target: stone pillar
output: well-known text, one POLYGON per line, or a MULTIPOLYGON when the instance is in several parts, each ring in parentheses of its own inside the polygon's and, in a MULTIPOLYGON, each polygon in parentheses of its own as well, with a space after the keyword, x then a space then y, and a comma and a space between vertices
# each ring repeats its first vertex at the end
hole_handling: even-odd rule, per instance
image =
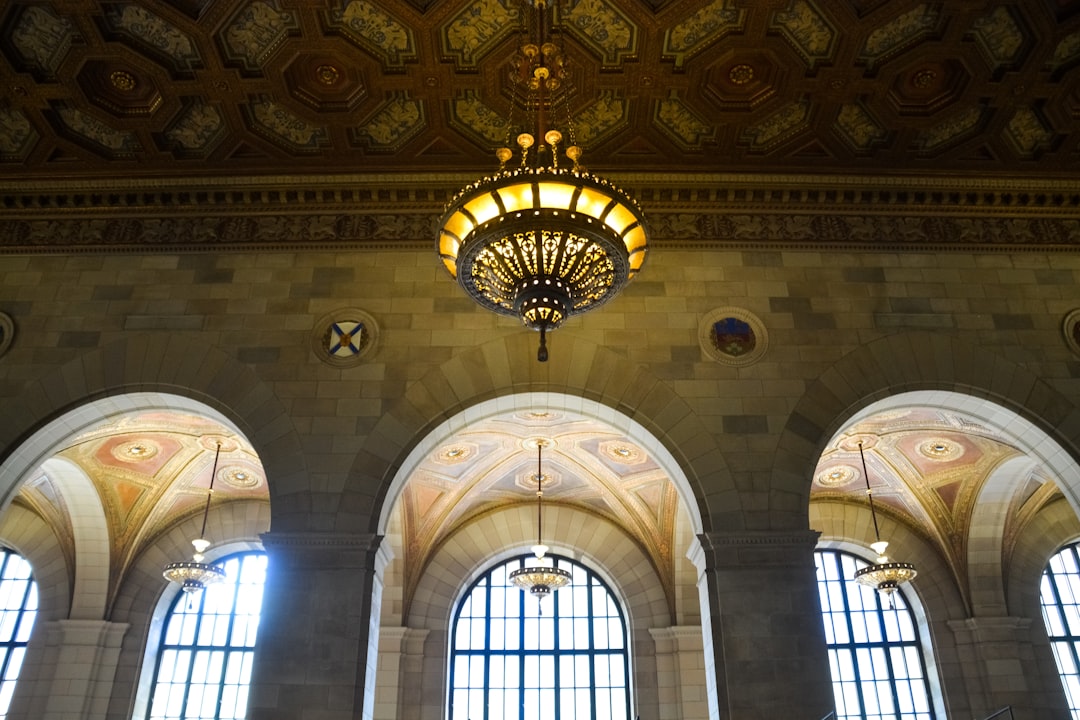
POLYGON ((774 720, 778 718, 821 718, 833 709, 833 696, 819 600, 813 552, 819 534, 810 530, 799 532, 754 531, 705 533, 700 536, 701 550, 697 558, 701 575, 699 585, 712 627, 712 658, 706 657, 706 664, 714 668, 719 711, 710 715, 728 720, 774 720))
POLYGON ((1048 644, 1035 645, 1032 641, 1032 622, 1030 618, 1007 617, 979 617, 947 622, 954 634, 965 684, 969 689, 970 703, 976 717, 983 717, 1010 705, 1016 718, 1044 718, 1048 720, 1067 720, 1071 717, 1051 649, 1048 644))
POLYGON ((705 661, 701 626, 675 626, 664 628, 654 628, 649 631, 654 641, 659 709, 657 720, 707 720, 711 717, 705 690, 705 661))
POLYGON ((390 556, 381 549, 383 537, 367 534, 303 533, 270 533, 261 535, 269 560, 248 711, 248 720, 297 720, 309 717, 324 720, 372 720, 382 573, 390 556))
POLYGON ((37 661, 32 660, 28 651, 28 662, 22 669, 19 685, 30 688, 30 692, 18 692, 9 713, 10 718, 40 718, 44 720, 80 720, 104 717, 112 693, 122 641, 129 624, 95 620, 60 620, 46 623, 34 632, 44 637, 44 644, 35 654, 37 661))
POLYGON ((394 626, 380 628, 380 639, 374 720, 396 720, 401 716, 405 707, 413 707, 407 701, 407 694, 422 686, 424 644, 428 635, 429 630, 394 626))

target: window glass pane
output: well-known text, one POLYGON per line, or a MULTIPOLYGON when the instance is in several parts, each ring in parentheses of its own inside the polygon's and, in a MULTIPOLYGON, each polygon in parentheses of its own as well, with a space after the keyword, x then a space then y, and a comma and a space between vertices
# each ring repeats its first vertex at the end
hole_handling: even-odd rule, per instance
POLYGON ((27 645, 36 619, 37 601, 37 584, 32 578, 31 566, 24 558, 10 550, 0 547, 0 679, 0 720, 7 716, 27 645))
POLYGON ((1043 574, 1040 586, 1040 597, 1046 630, 1057 662, 1059 673, 1074 720, 1080 720, 1080 659, 1077 654, 1080 643, 1080 607, 1077 602, 1080 597, 1080 562, 1077 555, 1080 544, 1075 543, 1064 548, 1051 558, 1043 574))
POLYGON ((876 591, 854 583, 852 579, 856 570, 868 564, 854 555, 835 551, 817 551, 815 555, 818 574, 819 596, 823 598, 823 617, 838 720, 933 720, 934 716, 929 697, 929 689, 914 617, 900 589, 892 594, 893 608, 876 591))
POLYGON ((557 716, 550 711, 540 713, 538 703, 557 712, 558 720, 593 720, 597 718, 624 719, 629 711, 630 699, 627 640, 622 609, 604 582, 587 568, 571 560, 553 556, 554 565, 572 572, 572 583, 541 602, 509 583, 507 575, 532 559, 519 557, 489 569, 465 594, 457 609, 451 648, 449 703, 451 720, 539 720, 557 716))
POLYGON ((261 610, 262 590, 266 568, 266 554, 259 552, 250 552, 230 556, 218 562, 226 571, 226 580, 194 594, 180 593, 173 603, 166 620, 157 662, 153 691, 149 705, 147 720, 241 720, 245 717, 254 648, 261 610))

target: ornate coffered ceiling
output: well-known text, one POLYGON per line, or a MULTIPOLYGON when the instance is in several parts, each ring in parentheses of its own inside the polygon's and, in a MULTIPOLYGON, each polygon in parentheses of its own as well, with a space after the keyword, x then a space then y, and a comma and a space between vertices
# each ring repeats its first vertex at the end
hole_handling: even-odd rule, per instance
MULTIPOLYGON (((0 14, 0 128, 0 167, 6 177, 32 178, 347 172, 421 172, 487 168, 492 149, 503 141, 511 97, 503 71, 518 37, 520 6, 515 0, 455 0, 451 2, 340 0, 209 0, 14 1, 0 14)), ((1075 0, 968 0, 946 3, 917 0, 564 0, 560 13, 561 36, 576 68, 570 102, 588 163, 605 171, 830 171, 846 173, 940 173, 1070 174, 1077 150, 1080 100, 1080 3, 1075 0)))

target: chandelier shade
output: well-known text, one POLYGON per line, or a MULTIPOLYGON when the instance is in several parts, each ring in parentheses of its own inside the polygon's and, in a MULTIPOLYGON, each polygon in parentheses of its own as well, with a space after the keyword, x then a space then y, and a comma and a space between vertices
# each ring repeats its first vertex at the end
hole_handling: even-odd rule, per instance
POLYGON ((507 166, 516 153, 506 146, 498 149, 499 170, 464 187, 449 202, 439 222, 436 247, 444 267, 471 298, 490 311, 519 318, 526 327, 541 333, 539 360, 547 360, 546 332, 558 328, 567 317, 596 308, 613 297, 641 270, 648 251, 648 229, 641 209, 630 195, 610 181, 587 171, 579 164, 583 151, 574 141, 573 123, 567 101, 570 62, 555 39, 547 0, 531 0, 535 18, 529 29, 535 34, 510 60, 514 96, 507 122, 507 146, 514 131, 512 115, 520 87, 531 128, 515 135, 521 163, 516 167, 507 166), (553 94, 561 88, 563 119, 554 118, 553 94), (562 149, 563 131, 546 125, 550 120, 566 129, 570 142, 562 149))

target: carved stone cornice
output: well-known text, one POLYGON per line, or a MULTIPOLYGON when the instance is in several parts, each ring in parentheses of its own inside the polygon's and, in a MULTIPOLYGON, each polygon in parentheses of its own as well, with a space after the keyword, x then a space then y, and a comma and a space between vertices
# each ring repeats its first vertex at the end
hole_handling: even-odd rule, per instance
POLYGON ((728 568, 769 570, 784 567, 812 568, 811 554, 817 543, 820 533, 814 530, 799 531, 717 531, 699 534, 698 539, 701 546, 701 557, 698 562, 704 561, 704 570, 728 568))
MULTIPOLYGON (((75 181, 0 183, 0 253, 255 250, 332 250, 427 249, 432 246, 437 220, 445 202, 470 178, 455 174, 419 174, 415 175, 285 176, 184 179, 152 178, 99 182, 75 181)), ((637 174, 608 176, 631 191, 645 207, 657 246, 682 248, 943 250, 1080 250, 1080 180, 986 177, 839 177, 829 176, 637 174)))

